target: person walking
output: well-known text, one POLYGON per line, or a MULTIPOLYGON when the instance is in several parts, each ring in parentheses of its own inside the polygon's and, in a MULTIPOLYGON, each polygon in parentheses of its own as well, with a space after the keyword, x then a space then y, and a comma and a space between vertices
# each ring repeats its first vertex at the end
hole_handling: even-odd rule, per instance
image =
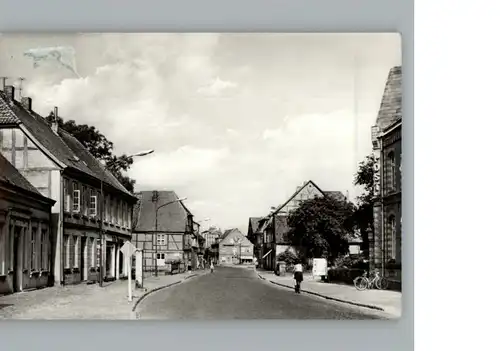
POLYGON ((300 261, 297 261, 295 265, 294 266, 293 272, 294 274, 294 279, 296 283, 295 286, 295 292, 299 294, 300 294, 300 287, 301 283, 303 280, 303 267, 300 261))
POLYGON ((211 261, 210 266, 211 273, 215 272, 214 271, 214 266, 213 261, 211 261))

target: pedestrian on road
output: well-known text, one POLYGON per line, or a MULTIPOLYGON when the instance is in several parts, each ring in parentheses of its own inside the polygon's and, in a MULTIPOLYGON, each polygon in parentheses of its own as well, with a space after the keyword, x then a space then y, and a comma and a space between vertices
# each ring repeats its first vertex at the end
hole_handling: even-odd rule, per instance
POLYGON ((211 261, 210 266, 211 273, 215 272, 214 271, 214 266, 213 261, 211 261))
POLYGON ((299 294, 300 294, 300 285, 303 280, 303 267, 300 261, 297 261, 294 267, 294 271, 293 269, 294 274, 294 278, 296 282, 295 287, 295 292, 299 294))

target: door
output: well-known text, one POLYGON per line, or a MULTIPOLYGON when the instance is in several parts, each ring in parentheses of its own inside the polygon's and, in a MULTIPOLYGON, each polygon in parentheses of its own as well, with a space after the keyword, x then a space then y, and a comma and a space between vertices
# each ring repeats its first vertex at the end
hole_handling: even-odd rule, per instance
POLYGON ((13 288, 14 292, 18 292, 22 291, 23 263, 22 237, 21 234, 22 228, 16 226, 14 229, 13 255, 14 272, 13 277, 13 288))
POLYGON ((87 238, 82 236, 81 238, 80 249, 80 263, 79 267, 81 267, 81 273, 80 271, 81 276, 81 280, 84 281, 88 279, 87 255, 87 238))

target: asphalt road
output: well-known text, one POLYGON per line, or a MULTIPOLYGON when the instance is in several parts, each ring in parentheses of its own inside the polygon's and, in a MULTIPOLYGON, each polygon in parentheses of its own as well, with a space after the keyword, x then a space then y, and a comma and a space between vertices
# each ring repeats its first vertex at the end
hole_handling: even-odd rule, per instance
POLYGON ((157 291, 148 296, 139 304, 137 311, 140 319, 200 320, 257 319, 382 319, 373 311, 364 308, 331 301, 305 294, 296 294, 293 290, 279 287, 260 279, 253 270, 245 268, 221 267, 216 267, 215 272, 188 280, 181 284, 157 291))

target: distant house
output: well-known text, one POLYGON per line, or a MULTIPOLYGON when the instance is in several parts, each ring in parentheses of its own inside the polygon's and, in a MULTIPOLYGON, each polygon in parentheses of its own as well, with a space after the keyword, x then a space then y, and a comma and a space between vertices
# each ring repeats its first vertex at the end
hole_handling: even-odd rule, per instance
POLYGON ((172 268, 170 264, 179 261, 183 263, 181 269, 186 269, 192 266, 193 259, 192 244, 195 237, 193 215, 182 202, 174 191, 143 191, 135 195, 140 199, 134 211, 134 226, 132 236, 132 243, 138 248, 143 249, 144 272, 168 271, 172 268))
POLYGON ((283 252, 289 250, 296 253, 298 248, 293 246, 287 236, 289 230, 288 221, 289 214, 300 206, 301 202, 307 200, 317 197, 322 197, 327 196, 335 198, 339 200, 347 200, 345 196, 339 191, 323 191, 312 181, 310 180, 297 187, 293 195, 284 203, 276 208, 274 208, 270 214, 260 220, 255 235, 262 237, 262 256, 256 258, 260 259, 260 263, 265 269, 274 270, 277 262, 276 258, 283 252))
POLYGON ((52 274, 51 245, 52 241, 50 234, 51 207, 55 204, 55 201, 42 195, 37 189, 22 176, 20 172, 0 154, 0 294, 20 292, 26 289, 47 287, 52 274))
POLYGON ((101 262, 104 269, 103 276, 108 279, 116 279, 127 274, 126 264, 119 250, 123 243, 131 239, 131 229, 132 209, 136 199, 75 137, 60 128, 56 122, 58 108, 54 108, 54 119, 50 123, 32 109, 32 100, 28 97, 22 97, 21 101, 15 100, 15 87, 7 86, 0 93, 0 150, 2 155, 43 195, 57 201, 52 208, 51 243, 52 280, 57 284, 74 284, 84 281, 91 282, 99 279, 101 262), (100 226, 101 221, 104 233, 102 245, 100 226), (101 198, 105 206, 100 208, 101 198))
POLYGON ((253 244, 237 229, 229 229, 224 232, 218 244, 218 249, 219 263, 224 264, 251 264, 253 261, 253 244))

